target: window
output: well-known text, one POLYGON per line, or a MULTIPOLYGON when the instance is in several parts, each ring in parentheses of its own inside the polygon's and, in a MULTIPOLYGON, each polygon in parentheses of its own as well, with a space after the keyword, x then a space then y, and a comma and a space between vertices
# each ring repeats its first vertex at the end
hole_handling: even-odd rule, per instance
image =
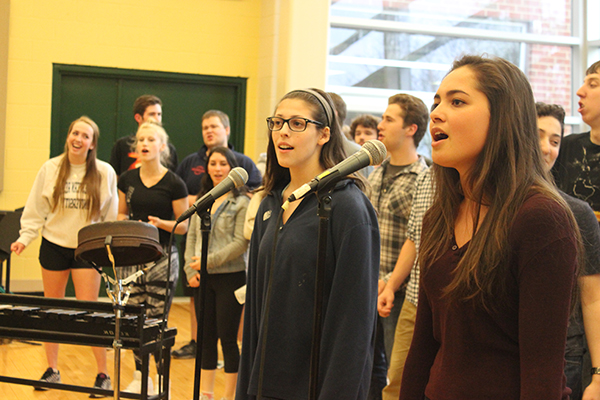
POLYGON ((487 54, 504 58, 519 66, 529 78, 536 100, 560 104, 567 110, 567 124, 580 124, 580 119, 576 112, 577 97, 575 93, 583 78, 580 72, 590 63, 599 59, 600 31, 596 20, 588 16, 589 61, 583 60, 580 38, 573 32, 583 32, 584 21, 578 15, 600 15, 600 0, 583 0, 583 8, 579 9, 581 1, 561 0, 457 0, 451 2, 438 0, 332 0, 330 11, 330 42, 328 64, 327 90, 339 93, 348 103, 348 124, 353 117, 363 113, 381 115, 387 105, 387 97, 401 91, 419 97, 428 105, 432 104, 433 95, 440 82, 450 68, 452 61, 463 54, 487 54))

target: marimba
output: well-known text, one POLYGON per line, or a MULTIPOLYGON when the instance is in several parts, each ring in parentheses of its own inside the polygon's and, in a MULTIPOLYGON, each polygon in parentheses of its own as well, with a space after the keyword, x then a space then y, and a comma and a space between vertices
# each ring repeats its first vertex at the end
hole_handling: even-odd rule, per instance
MULTIPOLYGON (((115 317, 112 303, 47 298, 35 296, 0 294, 0 337, 16 339, 102 347, 112 347, 115 333, 115 317)), ((139 305, 125 305, 121 322, 121 346, 126 349, 138 350, 142 356, 143 363, 142 374, 142 382, 147 382, 148 375, 149 355, 160 349, 160 334, 163 320, 146 319, 144 307, 139 305)), ((80 386, 44 382, 13 377, 0 376, 0 381, 5 382, 111 396, 113 391, 80 386)), ((168 391, 170 364, 170 351, 175 342, 176 328, 165 328, 163 340, 164 386, 162 393, 149 399, 165 398, 168 391)), ((137 399, 145 398, 147 389, 140 394, 121 392, 120 397, 137 399)))
POLYGON ((149 224, 137 221, 113 221, 89 225, 78 231, 78 247, 75 251, 76 259, 88 262, 94 266, 107 282, 107 293, 114 303, 108 303, 9 295, 0 296, 0 337, 103 347, 112 347, 115 351, 114 357, 115 361, 114 384, 116 389, 120 387, 120 349, 137 349, 142 357, 142 386, 140 394, 100 389, 0 376, 0 381, 41 387, 107 395, 113 394, 115 400, 121 397, 140 399, 147 399, 149 355, 162 348, 163 389, 160 394, 151 398, 167 398, 168 394, 170 363, 170 350, 174 343, 176 330, 163 328, 162 321, 146 320, 143 306, 126 305, 128 294, 124 288, 128 279, 137 278, 135 274, 127 279, 116 281, 101 271, 101 266, 112 266, 116 276, 116 266, 145 264, 157 260, 164 255, 161 247, 157 228, 149 224), (110 289, 110 280, 114 282, 114 289, 110 289))

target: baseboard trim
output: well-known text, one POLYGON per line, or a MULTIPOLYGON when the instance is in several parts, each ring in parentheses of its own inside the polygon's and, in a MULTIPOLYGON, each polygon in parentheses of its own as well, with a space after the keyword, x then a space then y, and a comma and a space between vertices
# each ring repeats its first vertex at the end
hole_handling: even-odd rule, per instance
POLYGON ((20 280, 10 279, 10 290, 12 293, 27 294, 34 294, 43 293, 43 285, 42 280, 20 280))

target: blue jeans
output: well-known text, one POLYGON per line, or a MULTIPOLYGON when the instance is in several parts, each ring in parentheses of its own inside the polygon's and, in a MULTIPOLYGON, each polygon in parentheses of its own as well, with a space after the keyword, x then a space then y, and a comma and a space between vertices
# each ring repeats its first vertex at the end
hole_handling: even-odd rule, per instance
POLYGON ((585 339, 585 335, 579 332, 571 327, 567 338, 565 356, 566 363, 564 371, 566 376, 566 384, 572 391, 570 398, 572 400, 581 400, 583 393, 583 377, 582 373, 583 369, 583 359, 585 354, 587 353, 585 339))
POLYGON ((385 353, 383 334, 383 330, 381 322, 382 318, 378 316, 377 321, 374 355, 373 360, 373 367, 369 391, 367 399, 370 400, 382 400, 382 391, 387 383, 387 372, 388 364, 385 353))
POLYGON ((581 400, 583 392, 582 385, 582 356, 566 356, 565 359, 566 359, 565 370, 564 370, 567 380, 566 385, 572 390, 572 394, 570 396, 570 400, 581 400))
POLYGON ((374 362, 368 400, 382 400, 382 389, 387 385, 387 372, 392 351, 396 327, 404 300, 404 291, 395 293, 394 305, 389 316, 385 318, 377 316, 377 330, 375 344, 374 362))
POLYGON ((382 326, 383 330, 383 340, 385 348, 385 355, 388 362, 391 358, 395 334, 396 328, 401 311, 405 296, 405 291, 403 290, 395 293, 394 304, 389 316, 385 318, 378 317, 381 321, 382 326))

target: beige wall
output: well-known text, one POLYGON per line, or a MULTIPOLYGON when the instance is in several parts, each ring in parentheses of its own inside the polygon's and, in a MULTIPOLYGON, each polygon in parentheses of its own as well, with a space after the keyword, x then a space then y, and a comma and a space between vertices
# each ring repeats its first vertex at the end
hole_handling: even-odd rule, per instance
MULTIPOLYGON (((278 98, 293 88, 312 86, 324 87, 327 50, 328 0, 100 0, 0 0, 10 5, 8 45, 8 67, 6 88, 0 86, 0 98, 6 97, 6 119, 4 188, 0 193, 0 209, 8 210, 23 206, 39 167, 49 158, 51 108, 52 63, 58 63, 244 77, 248 77, 245 153, 255 159, 266 147, 266 132, 264 119, 271 114, 278 98)), ((12 290, 39 289, 41 275, 37 260, 39 241, 30 245, 20 257, 13 256, 12 290)), ((0 50, 7 39, 0 37, 0 50)))
POLYGON ((258 114, 255 132, 256 154, 265 151, 267 144, 267 132, 265 118, 271 115, 279 98, 292 89, 311 87, 325 88, 326 79, 326 66, 328 49, 329 15, 329 0, 263 0, 260 25, 259 64, 258 74, 259 88, 256 99, 258 104, 257 110, 258 114))
POLYGON ((5 145, 6 111, 6 92, 8 69, 8 43, 10 6, 9 2, 0 0, 0 191, 2 191, 4 184, 5 145))

